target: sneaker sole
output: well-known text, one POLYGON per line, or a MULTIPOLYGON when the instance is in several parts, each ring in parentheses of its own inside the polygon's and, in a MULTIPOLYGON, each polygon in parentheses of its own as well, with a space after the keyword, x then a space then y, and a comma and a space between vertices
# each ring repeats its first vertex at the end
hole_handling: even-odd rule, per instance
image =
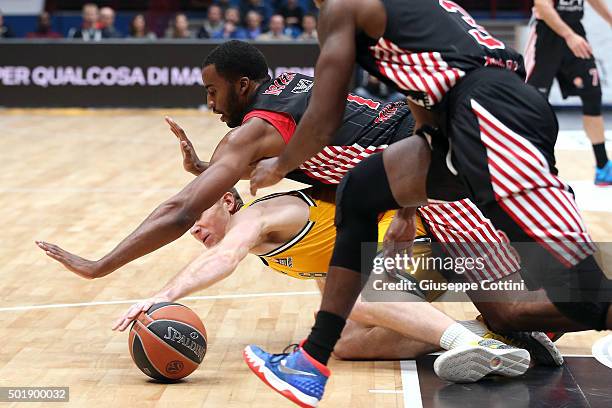
POLYGON ((533 351, 535 352, 534 359, 539 365, 558 367, 562 366, 564 362, 563 356, 550 338, 544 332, 533 332, 529 335, 534 342, 534 347, 538 349, 533 351))
POLYGON ((521 349, 493 349, 480 346, 468 346, 451 350, 444 353, 437 358, 434 363, 434 371, 443 380, 460 383, 464 383, 475 382, 490 374, 503 375, 501 376, 514 377, 519 376, 525 373, 529 367, 530 361, 530 356, 527 350, 521 349))
POLYGON ((270 369, 266 367, 265 362, 254 353, 249 345, 243 351, 243 359, 252 372, 267 385, 281 395, 290 400, 299 406, 305 408, 313 408, 317 407, 319 401, 315 398, 305 394, 276 376, 270 369))

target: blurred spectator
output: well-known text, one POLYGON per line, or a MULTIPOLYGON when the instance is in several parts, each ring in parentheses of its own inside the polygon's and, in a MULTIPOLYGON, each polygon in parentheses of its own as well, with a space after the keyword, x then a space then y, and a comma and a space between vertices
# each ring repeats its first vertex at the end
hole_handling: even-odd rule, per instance
POLYGON ((212 38, 215 39, 247 39, 247 35, 245 30, 240 26, 240 16, 239 11, 236 7, 231 7, 226 10, 224 15, 225 21, 224 26, 222 30, 214 34, 212 38))
POLYGON ((254 11, 249 11, 246 16, 246 33, 248 39, 255 39, 262 34, 262 26, 261 28, 262 20, 262 16, 258 13, 254 11))
POLYGON ((385 103, 396 102, 407 99, 404 95, 389 88, 378 79, 362 70, 358 70, 357 77, 361 74, 361 86, 357 87, 353 92, 357 95, 369 99, 371 99, 385 103))
POLYGON ((102 38, 121 38, 122 34, 114 27, 115 17, 115 13, 113 9, 109 7, 101 7, 99 14, 99 27, 102 31, 102 38))
POLYGON ((224 22, 222 18, 222 10, 220 6, 212 4, 208 9, 207 16, 204 22, 198 33, 198 38, 210 38, 217 32, 223 30, 224 22))
POLYGON ((302 8, 299 4, 298 0, 287 0, 286 4, 278 10, 279 14, 285 17, 285 22, 287 26, 291 28, 295 27, 299 30, 302 25, 302 21, 304 14, 304 12, 302 8))
POLYGON ((80 28, 74 27, 69 30, 67 37, 75 39, 81 39, 85 41, 99 41, 102 37, 102 33, 98 26, 98 15, 99 13, 97 4, 91 3, 85 3, 82 8, 82 23, 80 28))
POLYGON ((244 18, 249 11, 256 11, 262 16, 264 24, 268 22, 269 19, 272 14, 272 10, 268 3, 262 0, 241 0, 241 4, 240 8, 241 14, 244 18))
POLYGON ((48 12, 43 11, 39 16, 37 26, 36 31, 27 33, 26 38, 61 38, 60 34, 52 30, 51 24, 51 20, 50 16, 48 12))
POLYGON ((10 28, 5 25, 4 24, 3 15, 1 9, 0 12, 0 38, 12 38, 15 36, 14 35, 10 29, 10 28))
POLYGON ((156 35, 152 32, 147 30, 145 18, 143 14, 136 14, 133 18, 130 24, 129 31, 129 38, 138 39, 156 39, 156 35))
POLYGON ((188 20, 184 13, 176 13, 174 20, 171 24, 166 33, 166 38, 181 39, 185 39, 194 38, 194 35, 191 30, 190 32, 188 20))
POLYGON ((316 28, 317 28, 317 20, 315 15, 311 14, 307 14, 303 16, 302 27, 302 34, 297 38, 300 40, 317 40, 318 36, 316 28))
POLYGON ((214 3, 220 7, 224 13, 228 8, 232 7, 232 3, 235 3, 231 0, 215 0, 214 3))
POLYGON ((284 19, 282 15, 276 14, 270 18, 269 31, 257 37, 257 40, 265 41, 278 40, 291 40, 291 37, 285 34, 285 28, 284 19))

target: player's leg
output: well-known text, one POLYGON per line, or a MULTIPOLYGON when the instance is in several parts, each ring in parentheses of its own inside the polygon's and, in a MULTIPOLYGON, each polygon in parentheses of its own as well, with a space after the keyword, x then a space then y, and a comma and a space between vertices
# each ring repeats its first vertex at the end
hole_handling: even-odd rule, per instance
POLYGON ((610 285, 592 256, 594 249, 575 204, 570 188, 556 176, 553 148, 557 130, 554 114, 547 103, 531 88, 523 85, 518 76, 503 70, 483 70, 480 75, 462 83, 452 91, 448 130, 452 142, 454 162, 473 195, 477 205, 496 227, 505 232, 519 252, 529 279, 544 288, 555 305, 563 314, 591 328, 604 329, 609 307, 610 285), (534 242, 538 244, 522 245, 521 242, 534 242))

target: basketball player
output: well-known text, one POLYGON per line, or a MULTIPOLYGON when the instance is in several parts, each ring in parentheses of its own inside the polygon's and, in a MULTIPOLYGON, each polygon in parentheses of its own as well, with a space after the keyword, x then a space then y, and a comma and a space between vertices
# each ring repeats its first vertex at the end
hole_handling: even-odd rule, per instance
MULTIPOLYGON (((599 75, 590 45, 587 41, 585 31, 581 21, 584 14, 584 0, 535 0, 534 7, 535 24, 525 52, 528 83, 534 86, 548 98, 554 77, 557 78, 563 97, 575 95, 581 97, 584 129, 592 144, 596 162, 595 185, 612 185, 612 163, 608 158, 605 146, 604 121, 602 114, 602 95, 599 75)), ((601 0, 587 0, 609 25, 612 25, 612 16, 605 2, 601 0)))
MULTIPOLYGON (((268 68, 262 55, 252 46, 246 43, 233 41, 222 44, 209 55, 204 65, 203 76, 209 98, 209 104, 233 130, 220 142, 210 163, 201 164, 204 171, 182 191, 161 205, 129 236, 108 254, 98 261, 91 261, 70 253, 53 244, 38 242, 39 247, 50 256, 78 275, 91 279, 105 276, 125 264, 174 240, 190 227, 204 210, 214 203, 241 177, 248 178, 252 164, 265 157, 276 157, 285 147, 286 141, 290 139, 308 104, 312 88, 312 79, 298 74, 286 74, 272 81, 267 76, 268 68)), ((337 184, 348 170, 361 160, 410 134, 412 130, 412 122, 405 104, 384 105, 349 95, 344 122, 337 133, 338 138, 316 158, 291 175, 295 179, 313 184, 337 184)), ((453 238, 455 227, 449 219, 447 229, 445 222, 437 222, 438 230, 453 238)), ((168 120, 172 130, 180 134, 181 130, 173 121, 168 120)), ((453 338, 459 336, 462 329, 453 325, 453 338)), ((474 205, 465 203, 467 210, 475 210, 474 205)), ((492 234, 490 239, 499 240, 497 234, 492 234)), ((493 281, 498 275, 490 275, 493 281)))
MULTIPOLYGON (((313 198, 307 190, 268 195, 245 206, 235 190, 227 193, 201 216, 191 229, 191 235, 210 249, 195 259, 151 298, 136 304, 117 320, 113 328, 124 331, 140 312, 161 301, 175 301, 192 293, 204 289, 229 276, 249 253, 255 254, 270 268, 291 277, 299 279, 316 279, 320 289, 324 284, 324 276, 332 252, 335 235, 334 218, 335 204, 313 198)), ((350 359, 393 359, 410 358, 438 350, 441 336, 455 321, 426 302, 418 302, 413 298, 411 303, 360 302, 350 315, 354 323, 344 331, 345 341, 336 346, 335 353, 340 357, 350 359)), ((464 375, 481 377, 489 372, 510 376, 522 374, 529 366, 528 351, 515 348, 472 334, 462 339, 463 344, 472 343, 475 350, 479 342, 492 342, 504 350, 504 365, 497 370, 487 367, 479 367, 464 375)), ((394 211, 382 215, 379 225, 379 236, 383 236, 392 219, 394 211)), ((426 235, 423 226, 418 225, 418 235, 426 235)))
MULTIPOLYGON (((376 240, 376 213, 401 207, 386 236, 392 241, 410 241, 414 236, 415 207, 422 204, 435 186, 427 183, 427 170, 438 181, 456 179, 465 187, 471 199, 496 228, 504 231, 512 242, 530 242, 534 244, 517 246, 531 288, 543 287, 558 309, 567 316, 588 327, 601 330, 612 327, 612 317, 608 318, 610 285, 592 256, 595 249, 578 213, 570 187, 556 176, 554 149, 558 128, 554 113, 539 91, 525 84, 521 56, 490 35, 457 4, 446 0, 325 0, 321 6, 320 31, 321 52, 317 62, 313 96, 293 138, 280 156, 260 162, 251 177, 251 191, 277 183, 282 177, 318 152, 337 127, 355 59, 365 69, 406 93, 418 126, 429 125, 416 132, 422 137, 408 138, 363 161, 347 174, 338 188, 337 205, 337 237, 320 309, 310 336, 293 352, 279 356, 267 353, 255 345, 245 348, 245 360, 252 371, 273 389, 302 406, 317 406, 330 373, 326 363, 365 280, 358 273, 369 274, 371 270, 361 270, 360 244, 376 240), (434 161, 435 156, 444 157, 445 161, 434 161)), ((457 213, 454 217, 467 218, 465 214, 457 213)))

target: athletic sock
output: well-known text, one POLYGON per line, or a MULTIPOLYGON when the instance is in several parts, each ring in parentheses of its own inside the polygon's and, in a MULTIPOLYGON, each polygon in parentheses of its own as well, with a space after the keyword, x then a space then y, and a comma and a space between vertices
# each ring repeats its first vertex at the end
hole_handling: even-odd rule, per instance
POLYGON ((310 334, 302 346, 303 349, 313 358, 323 364, 326 365, 346 323, 346 320, 340 316, 326 311, 318 311, 315 322, 310 334))
POLYGON ((474 319, 474 320, 459 321, 460 324, 466 328, 471 332, 477 335, 482 337, 483 336, 489 331, 487 327, 482 321, 474 319))
POLYGON ((483 338, 473 333, 461 324, 456 322, 447 328, 443 334, 440 340, 440 346, 446 350, 450 350, 460 346, 475 342, 482 340, 483 338))
POLYGON ((596 160, 596 164, 597 168, 602 168, 607 164, 608 160, 608 158, 604 142, 596 144, 592 144, 596 160))

